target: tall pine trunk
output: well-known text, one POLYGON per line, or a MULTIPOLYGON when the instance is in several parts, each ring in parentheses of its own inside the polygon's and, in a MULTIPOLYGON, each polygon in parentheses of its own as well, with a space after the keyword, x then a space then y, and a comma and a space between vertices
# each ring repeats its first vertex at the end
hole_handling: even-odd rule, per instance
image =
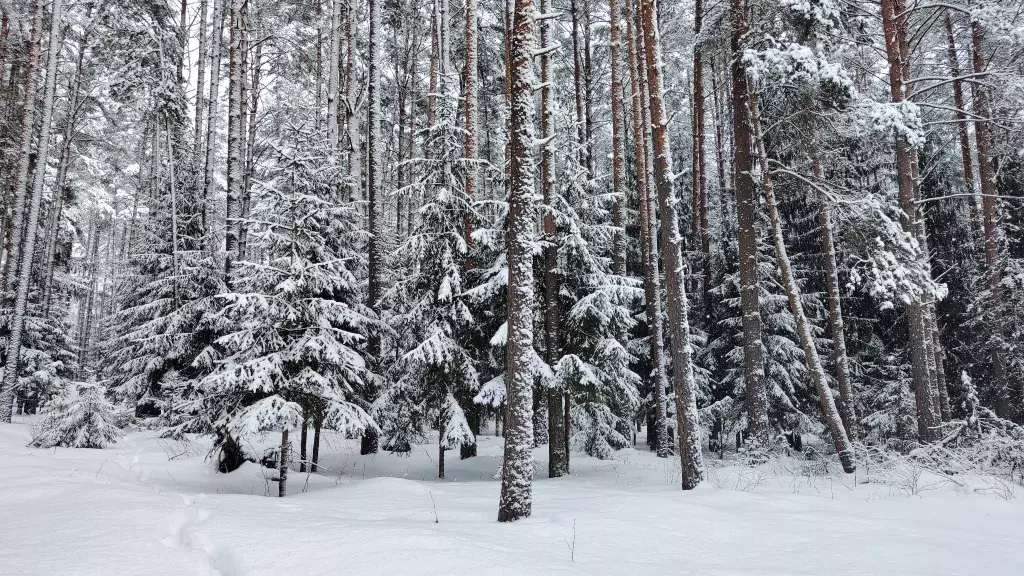
POLYGON ((225 283, 230 291, 232 285, 233 262, 237 255, 239 238, 240 208, 244 175, 244 145, 243 98, 245 78, 243 74, 244 46, 243 11, 245 0, 230 0, 229 96, 228 121, 227 192, 225 243, 225 283))
POLYGON ((533 446, 533 321, 534 297, 533 248, 535 243, 534 222, 534 109, 533 91, 536 79, 533 66, 535 8, 532 0, 515 0, 509 49, 511 90, 511 98, 509 126, 508 259, 509 274, 507 328, 508 332, 506 377, 508 421, 506 429, 501 491, 498 518, 502 522, 513 521, 530 516, 532 510, 533 446))
POLYGON ((694 28, 695 40, 693 60, 693 104, 691 187, 692 198, 691 205, 691 236, 694 246, 693 251, 700 253, 701 279, 698 294, 698 317, 703 316, 700 325, 707 323, 710 300, 709 294, 711 278, 710 242, 708 207, 708 193, 706 179, 705 140, 705 118, 704 77, 703 57, 700 37, 703 19, 703 0, 696 0, 694 7, 694 28))
POLYGON ((768 405, 763 354, 758 275, 757 271, 758 249, 757 245, 758 235, 756 215, 757 200, 752 173, 753 169, 747 107, 748 90, 746 73, 743 61, 743 41, 748 28, 745 0, 731 0, 732 33, 731 37, 733 158, 735 196, 738 220, 738 250, 740 277, 745 393, 749 437, 755 445, 766 446, 769 441, 768 405))
MULTIPOLYGON (((543 201, 550 209, 544 213, 543 222, 545 239, 551 243, 544 249, 543 282, 545 362, 554 369, 561 356, 560 306, 558 300, 558 247, 556 223, 551 209, 554 200, 553 163, 553 140, 551 69, 551 58, 548 50, 551 39, 549 18, 545 17, 540 23, 540 119, 541 139, 540 180, 543 201)), ((568 474, 567 443, 563 414, 564 410, 563 398, 567 391, 552 389, 547 392, 548 426, 549 477, 559 477, 568 474)), ((551 11, 550 0, 540 0, 540 13, 546 15, 551 11)))
POLYGON ((704 465, 700 441, 699 417, 696 404, 696 391, 688 315, 688 304, 685 286, 685 264, 682 258, 681 237, 677 210, 678 198, 673 182, 672 159, 667 128, 668 120, 663 102, 661 38, 656 18, 657 8, 656 0, 641 0, 641 11, 644 51, 646 57, 650 119, 652 130, 652 162, 661 220, 661 256, 664 263, 669 333, 671 341, 670 351, 672 359, 682 484, 682 489, 692 489, 700 483, 704 475, 704 465))
POLYGON ((215 145, 219 118, 218 106, 219 102, 219 89, 221 74, 221 64, 223 49, 223 30, 225 15, 225 9, 231 0, 215 0, 211 26, 211 47, 210 80, 205 140, 205 158, 203 164, 203 178, 201 195, 202 207, 203 244, 205 248, 213 250, 213 243, 212 232, 210 224, 210 194, 213 186, 214 166, 216 155, 215 145))
POLYGON ((629 0, 610 0, 609 9, 611 22, 610 26, 611 90, 612 154, 612 191, 613 195, 612 224, 615 229, 612 249, 613 273, 620 276, 625 276, 626 272, 625 220, 624 216, 626 207, 625 162, 625 122, 623 97, 622 42, 621 20, 622 16, 622 3, 629 0))
MULTIPOLYGON (((35 116, 36 99, 38 88, 38 69, 41 47, 42 25, 42 11, 39 0, 34 0, 32 4, 32 25, 28 42, 25 66, 24 103, 22 108, 20 126, 20 141, 17 154, 16 170, 14 174, 14 181, 10 184, 13 195, 12 215, 9 230, 10 241, 8 254, 5 262, 4 289, 3 301, 13 305, 14 295, 19 271, 18 266, 22 253, 23 236, 26 234, 24 220, 29 191, 28 183, 35 116)), ((4 412, 0 411, 0 419, 4 412)))
POLYGON ((647 118, 648 112, 644 59, 640 46, 640 12, 636 10, 635 19, 630 15, 630 3, 626 2, 627 33, 632 99, 631 97, 638 199, 639 203, 641 254, 643 260, 645 313, 647 322, 651 364, 650 381, 655 412, 653 431, 648 429, 648 443, 654 446, 658 457, 666 458, 671 455, 671 440, 668 433, 666 392, 668 384, 664 354, 664 334, 662 318, 661 289, 656 228, 656 213, 652 197, 654 188, 650 166, 650 123, 647 118), (650 436, 654 432, 653 443, 650 436))
MULTIPOLYGON (((17 253, 12 251, 10 267, 18 266, 16 293, 0 393, 0 422, 11 422, 12 397, 18 382, 18 373, 23 333, 26 319, 28 295, 34 261, 38 222, 50 140, 50 128, 53 106, 57 68, 59 62, 61 29, 63 22, 63 0, 53 0, 52 7, 44 99, 37 153, 37 164, 34 181, 31 188, 27 220, 24 224, 23 241, 17 253), (20 252, 20 259, 15 255, 20 252)), ((35 94, 27 93, 25 98, 32 99, 35 94)))
MULTIPOLYGON (((1001 274, 999 266, 996 172, 993 160, 990 99, 988 88, 984 85, 986 64, 982 51, 984 46, 984 35, 980 24, 976 19, 970 22, 973 72, 979 76, 972 84, 975 135, 978 160, 985 253, 989 287, 994 302, 998 304, 1001 298, 1001 274)), ((996 325, 993 330, 995 338, 990 351, 992 366, 993 389, 997 391, 997 410, 1002 416, 1019 420, 1024 411, 1020 405, 1020 390, 1008 390, 1006 358, 1003 349, 1002 328, 996 325)))
MULTIPOLYGON (((916 300, 907 305, 907 317, 919 436, 922 441, 927 442, 937 439, 939 419, 933 392, 934 360, 930 343, 932 334, 928 329, 928 304, 916 300)), ((909 76, 909 66, 907 62, 906 20, 908 15, 904 14, 905 4, 900 0, 883 0, 881 10, 884 37, 889 70, 890 95, 893 103, 903 102, 905 76, 909 76)), ((917 187, 914 153, 905 136, 898 133, 895 137, 895 152, 897 164, 897 180, 901 207, 906 217, 904 225, 907 232, 917 240, 922 252, 920 257, 927 268, 927 244, 924 232, 924 223, 919 204, 919 191, 917 187)))

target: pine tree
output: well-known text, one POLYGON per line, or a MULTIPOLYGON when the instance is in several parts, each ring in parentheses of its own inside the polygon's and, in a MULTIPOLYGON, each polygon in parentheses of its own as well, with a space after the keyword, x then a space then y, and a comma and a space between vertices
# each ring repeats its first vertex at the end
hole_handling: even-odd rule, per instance
POLYGON ((309 413, 325 426, 352 435, 377 426, 353 394, 369 378, 365 335, 376 322, 375 316, 362 302, 355 271, 366 262, 354 248, 358 230, 358 213, 351 204, 337 204, 331 196, 342 175, 303 126, 286 128, 277 146, 269 180, 258 185, 252 221, 253 250, 261 259, 239 261, 234 291, 218 295, 219 310, 212 317, 214 329, 220 336, 198 356, 195 365, 208 372, 196 382, 197 394, 184 401, 184 408, 194 415, 193 429, 225 431, 236 440, 277 430, 285 434, 300 427, 309 413))

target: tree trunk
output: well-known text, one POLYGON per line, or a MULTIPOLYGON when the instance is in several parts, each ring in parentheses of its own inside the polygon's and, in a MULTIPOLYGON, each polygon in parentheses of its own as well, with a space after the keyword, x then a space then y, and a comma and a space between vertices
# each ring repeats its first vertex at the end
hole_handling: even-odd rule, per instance
POLYGON ((533 63, 535 10, 533 0, 516 0, 510 41, 511 79, 508 242, 509 283, 508 292, 508 345, 506 376, 509 420, 505 435, 505 446, 498 520, 502 522, 513 521, 530 516, 532 508, 533 378, 531 363, 533 343, 532 320, 535 299, 532 248, 535 242, 533 197, 535 192, 533 171, 534 115, 533 93, 535 82, 533 63))
POLYGON ((764 365, 757 265, 758 260, 756 207, 757 201, 753 178, 747 103, 748 94, 746 71, 742 60, 744 36, 749 28, 744 0, 732 0, 732 36, 731 41, 732 81, 733 160, 738 223, 738 244, 741 292, 745 388, 749 438, 756 446, 766 446, 769 441, 768 407, 764 365))
MULTIPOLYGON (((5 280, 3 301, 13 305, 14 295, 19 272, 18 267, 22 254, 23 236, 26 232, 24 223, 27 199, 29 194, 28 180, 31 157, 38 77, 37 69, 40 57, 42 28, 42 12, 39 0, 34 0, 32 4, 32 24, 27 49, 25 72, 24 104, 22 108, 20 131, 20 142, 17 155, 17 164, 14 181, 10 185, 13 192, 12 220, 9 226, 10 246, 5 265, 5 280)), ((0 421, 4 416, 3 410, 10 409, 0 407, 0 421)))
MULTIPOLYGON (((368 46, 369 56, 367 106, 367 180, 369 220, 368 273, 367 306, 377 314, 380 313, 380 299, 383 288, 383 260, 384 256, 383 237, 383 204, 382 187, 384 174, 382 161, 381 120, 381 91, 380 80, 381 74, 380 11, 380 0, 369 0, 369 33, 368 46)), ((381 352, 381 346, 378 334, 371 333, 368 344, 368 349, 372 362, 378 362, 381 352)))
MULTIPOLYGON (((561 357, 560 310, 558 299, 557 254, 557 233, 554 215, 548 211, 543 216, 544 236, 551 244, 544 249, 544 323, 545 361, 553 370, 561 357)), ((541 48, 540 65, 540 103, 541 151, 540 174, 542 197, 545 205, 552 208, 554 199, 552 162, 554 149, 553 142, 551 71, 551 58, 546 50, 551 40, 550 19, 546 18, 539 23, 541 48)), ((558 477, 568 474, 568 469, 563 412, 563 390, 549 390, 546 396, 548 404, 548 427, 549 477, 558 477)), ((551 11, 550 0, 540 0, 540 14, 547 14, 551 11)))
POLYGON ((626 276, 626 255, 624 217, 626 207, 625 162, 624 132, 625 126, 622 73, 622 34, 621 29, 622 3, 630 0, 610 0, 611 86, 612 156, 612 191, 613 195, 612 224, 615 229, 612 251, 613 264, 612 271, 619 276, 626 276))
POLYGON ((318 417, 314 417, 314 436, 312 449, 311 464, 310 468, 311 472, 317 472, 318 469, 319 457, 320 439, 322 426, 322 418, 317 416, 318 417))
MULTIPOLYGON (((466 175, 465 187, 467 197, 471 199, 477 191, 478 169, 477 117, 478 113, 477 84, 478 69, 477 26, 477 0, 466 0, 465 31, 465 41, 466 45, 464 81, 464 111, 466 175)), ((468 248, 472 246, 472 223, 467 213, 464 223, 464 240, 468 248)), ((467 270, 473 269, 472 259, 467 255, 466 266, 467 270)))
POLYGON ((978 192, 975 186, 973 165, 963 87, 960 77, 962 73, 960 67, 952 19, 948 10, 945 16, 945 23, 947 35, 947 54, 949 62, 955 110, 954 115, 957 125, 966 194, 971 198, 971 204, 972 222, 978 231, 984 229, 980 214, 978 192))
MULTIPOLYGON (((17 385, 23 332, 26 319, 28 295, 35 254, 35 246, 46 164, 49 151, 50 129, 56 80, 60 51, 60 34, 63 21, 63 0, 53 0, 44 99, 37 153, 38 162, 32 187, 27 220, 24 224, 23 243, 19 248, 20 262, 13 251, 9 266, 13 269, 19 264, 15 299, 0 394, 0 422, 11 422, 12 396, 17 385)), ((26 99, 34 99, 34 94, 27 92, 26 99)))
POLYGON ((232 285, 233 263, 238 251, 240 206, 244 176, 243 131, 243 96, 245 79, 243 75, 243 37, 245 33, 243 29, 243 9, 245 0, 230 0, 229 97, 228 126, 227 187, 225 246, 225 283, 229 291, 232 285))
POLYGON ((700 441, 699 417, 696 404, 696 386, 692 361, 687 299, 685 285, 685 264, 682 258, 678 215, 676 209, 678 199, 673 183, 672 158, 667 131, 668 118, 664 109, 661 76, 663 65, 660 34, 656 18, 657 7, 656 0, 641 0, 641 10, 644 51, 646 57, 650 114, 653 174, 657 191, 661 222, 661 254, 665 269, 668 321, 675 390, 676 414, 681 464, 682 489, 695 488, 703 480, 704 466, 700 441))
POLYGON ((586 141, 583 100, 583 67, 579 44, 580 44, 580 17, 579 0, 570 0, 571 36, 573 64, 574 99, 576 115, 576 130, 579 147, 579 161, 581 165, 589 166, 584 147, 586 141))
MULTIPOLYGON (((824 253, 825 276, 828 302, 828 319, 833 342, 833 359, 836 369, 836 379, 840 394, 840 412, 844 426, 851 440, 857 440, 859 436, 859 424, 856 412, 856 403, 849 371, 844 322, 841 303, 841 289, 839 284, 837 259, 828 199, 819 194, 819 211, 818 218, 824 253)), ((816 182, 823 182, 822 172, 819 158, 815 156, 812 160, 812 171, 816 182)))
POLYGON ((289 451, 289 430, 283 429, 281 435, 280 459, 279 466, 279 477, 278 481, 279 491, 279 497, 284 497, 286 494, 286 489, 288 469, 289 451))
MULTIPOLYGON (((194 159, 198 170, 201 166, 201 160, 203 156, 203 148, 202 143, 204 113, 206 109, 206 101, 204 94, 206 67, 206 63, 208 56, 208 36, 206 32, 206 24, 208 13, 208 0, 200 0, 200 11, 198 23, 198 35, 199 49, 197 63, 196 95, 194 125, 194 159)), ((186 55, 183 53, 183 60, 186 55)))
MULTIPOLYGON (((255 49, 252 71, 252 80, 251 95, 248 108, 245 167, 241 206, 241 221, 239 227, 239 259, 247 259, 247 250, 248 228, 247 220, 250 214, 252 179, 254 175, 256 159, 255 147, 257 132, 256 120, 258 116, 260 92, 263 42, 259 41, 255 49)), ((256 32, 259 40, 260 29, 257 25, 256 32)))
MULTIPOLYGON (((991 116, 990 97, 987 87, 980 83, 987 81, 982 75, 972 83, 974 122, 981 196, 982 219, 985 243, 985 255, 990 290, 994 301, 998 303, 1001 299, 1001 275, 998 259, 998 215, 996 175, 992 152, 992 134, 989 120, 991 116)), ((1001 416, 1019 420, 1022 411, 1020 404, 1019 390, 1008 390, 1006 358, 1003 349, 1002 326, 996 326, 993 331, 995 336, 991 351, 993 389, 997 391, 997 410, 1001 416)), ((984 37, 981 25, 976 19, 970 22, 973 72, 979 75, 985 73, 986 63, 983 54, 984 37)))
POLYGON ((203 245, 212 251, 213 245, 209 214, 210 205, 209 198, 213 183, 217 129, 219 118, 218 104, 223 44, 224 9, 230 0, 214 0, 211 31, 212 37, 211 54, 212 52, 207 118, 205 141, 205 155, 201 196, 202 206, 203 245))
POLYGON ((795 319, 807 367, 819 398, 820 407, 844 471, 851 474, 854 470, 853 455, 848 436, 828 382, 813 336, 810 323, 804 311, 800 296, 800 290, 795 280, 785 244, 781 221, 774 192, 774 188, 764 143, 761 136, 759 103, 757 92, 748 84, 749 95, 748 100, 750 123, 762 178, 764 199, 771 225, 771 232, 778 265, 791 312, 795 319))
POLYGON ((700 325, 706 325, 710 298, 709 294, 711 279, 710 241, 708 206, 708 195, 706 178, 705 143, 705 111, 703 73, 703 57, 700 43, 703 15, 703 0, 696 0, 694 10, 694 29, 695 39, 693 62, 693 110, 691 183, 692 187, 691 234, 695 251, 699 249, 702 274, 698 296, 700 325))
MULTIPOLYGON (((921 302, 911 302, 907 307, 910 347, 917 413, 919 438, 926 443, 937 438, 939 417, 935 410, 932 375, 929 371, 929 365, 935 358, 929 354, 931 334, 927 331, 926 312, 927 305, 921 302)), ((906 24, 907 14, 903 14, 905 6, 901 0, 882 0, 881 12, 889 70, 889 82, 892 103, 903 102, 905 76, 910 74, 906 58, 906 24)), ((905 228, 918 242, 922 249, 923 264, 927 267, 927 241, 924 231, 924 222, 918 202, 919 194, 915 177, 913 151, 905 137, 897 134, 895 140, 895 151, 897 163, 897 179, 901 207, 906 215, 905 228)))
POLYGON ((307 446, 308 434, 309 418, 307 414, 303 420, 301 433, 300 436, 300 465, 299 472, 306 472, 307 468, 307 446))
MULTIPOLYGON (((671 455, 671 444, 668 433, 666 391, 668 384, 665 361, 660 279, 656 226, 656 213, 652 196, 654 187, 650 165, 650 123, 647 118, 648 112, 644 58, 641 52, 639 31, 640 13, 635 13, 635 22, 629 13, 630 3, 626 2, 627 33, 632 96, 631 100, 640 224, 641 249, 644 271, 645 312, 648 328, 651 363, 650 381, 655 410, 653 445, 658 457, 665 458, 671 455)), ((648 432, 650 444, 652 431, 649 427, 648 432)))
POLYGON ((442 414, 439 418, 439 426, 438 431, 439 435, 438 448, 438 479, 445 479, 445 448, 443 440, 445 432, 445 426, 444 415, 442 414))

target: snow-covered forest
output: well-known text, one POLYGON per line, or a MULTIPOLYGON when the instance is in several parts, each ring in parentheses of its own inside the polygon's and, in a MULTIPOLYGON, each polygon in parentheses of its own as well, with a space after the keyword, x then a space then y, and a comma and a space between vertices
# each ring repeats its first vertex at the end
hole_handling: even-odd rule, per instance
MULTIPOLYGON (((639 561, 675 574, 672 556, 642 550, 716 541, 695 522, 730 523, 750 492, 793 493, 779 525, 757 524, 749 539, 780 530, 793 539, 758 541, 772 561, 758 570, 758 556, 717 553, 692 566, 693 573, 840 573, 832 564, 800 564, 801 545, 824 533, 853 573, 1022 573, 1022 560, 998 551, 1024 509, 1011 501, 1024 483, 1024 9, 1019 0, 296 0, 0 0, 0 360, 0 484, 13 492, 0 498, 0 573, 104 573, 84 556, 55 564, 33 552, 32 526, 58 530, 90 516, 76 474, 108 487, 108 523, 131 535, 129 505, 140 486, 182 494, 165 548, 190 548, 212 573, 304 573, 272 530, 256 559, 226 553, 232 530, 196 529, 218 507, 237 524, 297 525, 338 498, 359 503, 342 532, 365 543, 352 573, 478 573, 491 549, 431 524, 470 523, 509 557, 554 546, 514 573, 559 573, 590 561, 589 573, 620 573, 639 561), (931 502, 963 523, 933 523, 906 565, 879 560, 881 537, 856 545, 840 527, 862 501, 928 495, 946 495, 931 502), (407 538, 415 548, 468 548, 448 566, 433 552, 422 566, 412 552, 380 565, 365 555, 394 553, 407 538), (609 548, 615 531, 577 545, 576 519, 606 528, 632 514, 625 540, 609 548), (200 510, 196 499, 213 491, 294 500, 296 509, 218 499, 200 510), (40 490, 66 494, 41 517, 25 502, 40 490), (354 525, 361 517, 390 521, 391 536, 354 525), (403 524, 405 500, 425 513, 414 530, 403 524), (503 531, 495 520, 528 525, 530 532, 503 531), (995 517, 980 532, 967 529, 983 515, 995 517)), ((893 522, 932 523, 921 510, 892 504, 893 522)), ((185 573, 175 563, 137 567, 123 555, 125 573, 185 573)), ((749 515, 776 513, 764 502, 750 504, 749 515)), ((327 537, 311 526, 293 538, 327 537)))

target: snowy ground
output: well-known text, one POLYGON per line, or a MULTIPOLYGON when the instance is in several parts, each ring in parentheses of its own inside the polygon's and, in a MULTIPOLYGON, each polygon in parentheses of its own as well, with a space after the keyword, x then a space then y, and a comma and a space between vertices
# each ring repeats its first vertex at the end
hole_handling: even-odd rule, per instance
POLYGON ((1024 501, 948 484, 936 485, 912 472, 883 483, 866 483, 864 476, 814 475, 812 467, 793 460, 753 469, 717 467, 703 486, 687 494, 678 489, 678 468, 644 451, 623 450, 614 461, 601 461, 574 454, 572 477, 548 480, 544 448, 534 453, 540 463, 532 518, 510 525, 496 523, 499 483, 491 478, 498 466, 501 441, 490 436, 481 437, 480 457, 460 462, 456 452, 448 452, 448 481, 436 481, 436 446, 418 446, 409 459, 382 454, 360 458, 355 442, 335 439, 328 442, 322 475, 291 474, 288 498, 265 497, 277 488, 266 480, 270 472, 251 464, 230 475, 215 474, 204 460, 207 443, 163 441, 150 432, 134 432, 109 450, 25 449, 31 430, 24 421, 0 429, 0 575, 12 575, 361 574, 509 574, 840 575, 983 574, 990 576, 1024 574, 1024 557, 1019 546, 1024 501))

